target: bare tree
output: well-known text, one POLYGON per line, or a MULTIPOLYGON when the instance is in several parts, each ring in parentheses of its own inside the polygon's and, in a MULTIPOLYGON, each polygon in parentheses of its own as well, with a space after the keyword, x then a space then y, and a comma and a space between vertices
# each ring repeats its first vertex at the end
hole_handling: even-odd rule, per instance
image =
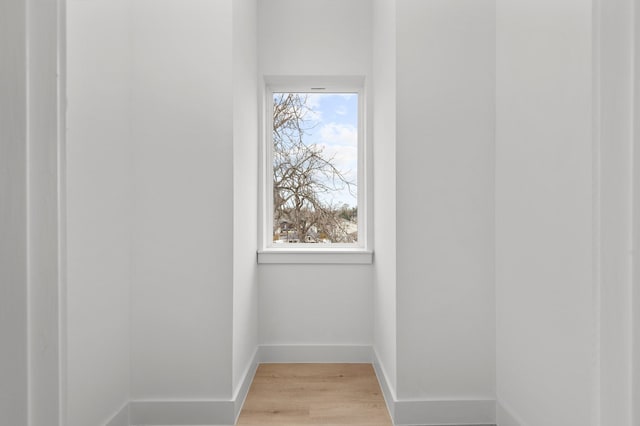
POLYGON ((317 125, 313 119, 314 111, 310 108, 307 94, 291 93, 274 94, 273 105, 273 180, 274 218, 276 228, 283 221, 288 222, 301 242, 311 233, 326 237, 333 242, 352 242, 358 237, 344 231, 343 219, 338 216, 338 209, 326 202, 323 195, 347 189, 353 193, 356 184, 348 179, 345 172, 336 167, 334 157, 326 155, 322 147, 305 142, 305 135, 317 125))

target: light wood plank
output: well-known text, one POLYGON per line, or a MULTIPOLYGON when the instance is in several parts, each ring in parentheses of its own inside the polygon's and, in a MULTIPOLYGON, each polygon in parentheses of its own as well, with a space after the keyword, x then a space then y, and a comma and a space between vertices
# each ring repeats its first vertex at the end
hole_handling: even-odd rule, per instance
POLYGON ((393 426, 391 421, 374 371, 370 364, 261 364, 257 371, 238 421, 237 426, 270 425, 377 426, 393 426))

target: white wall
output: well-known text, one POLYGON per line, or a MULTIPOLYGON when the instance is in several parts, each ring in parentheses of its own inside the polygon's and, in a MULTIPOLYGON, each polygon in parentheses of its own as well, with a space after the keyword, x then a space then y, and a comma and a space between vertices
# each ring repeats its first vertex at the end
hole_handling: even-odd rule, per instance
POLYGON ((495 350, 494 339, 494 287, 493 252, 494 152, 495 12, 493 0, 404 0, 397 3, 397 133, 396 141, 397 293, 397 394, 400 399, 444 400, 493 399, 495 350))
POLYGON ((602 425, 632 425, 631 414, 632 409, 631 388, 632 367, 631 362, 631 326, 632 322, 631 301, 632 196, 632 168, 633 104, 633 0, 615 0, 601 3, 599 29, 600 45, 599 72, 596 76, 600 85, 599 165, 600 193, 600 260, 601 264, 600 309, 600 376, 601 396, 600 421, 602 425))
POLYGON ((640 422, 640 183, 640 137, 640 76, 638 72, 640 68, 640 8, 634 7, 634 42, 633 47, 634 65, 634 74, 633 81, 634 93, 633 116, 633 176, 632 192, 633 204, 633 214, 632 218, 633 238, 632 293, 632 336, 633 340, 632 351, 632 367, 633 371, 632 388, 632 416, 633 424, 640 422))
POLYGON ((60 387, 63 381, 61 360, 64 356, 64 344, 58 337, 65 334, 60 320, 61 286, 59 263, 59 178, 60 120, 64 114, 59 107, 59 93, 63 88, 59 59, 61 42, 59 28, 58 1, 32 1, 25 2, 4 2, 0 7, 2 64, 0 74, 0 198, 0 280, 1 286, 0 329, 3 343, 0 376, 0 408, 2 425, 59 425, 62 417, 60 387))
POLYGON ((262 344, 303 344, 307 345, 320 344, 356 345, 371 344, 373 312, 372 307, 372 273, 370 265, 261 265, 259 293, 260 307, 259 335, 262 344))
POLYGON ((256 255, 256 242, 258 218, 258 178, 257 174, 258 156, 257 65, 257 0, 244 0, 233 2, 233 181, 233 318, 233 382, 234 396, 249 366, 258 344, 258 289, 256 255))
POLYGON ((233 110, 231 1, 215 2, 207 0, 135 0, 133 4, 132 99, 132 125, 134 150, 134 268, 132 298, 132 395, 134 399, 161 400, 184 399, 229 399, 231 395, 232 365, 233 220, 233 110))
POLYGON ((592 135, 593 98, 592 47, 592 3, 572 0, 497 0, 497 128, 496 151, 496 280, 497 302, 497 395, 499 402, 524 424, 549 426, 594 425, 597 404, 594 365, 596 358, 596 284, 594 280, 594 210, 593 175, 594 155, 592 135))
POLYGON ((63 400, 60 390, 64 383, 65 340, 64 335, 64 271, 60 266, 60 255, 64 248, 63 222, 65 216, 60 211, 62 201, 60 187, 64 178, 59 160, 63 148, 64 110, 60 93, 64 93, 64 82, 60 79, 64 74, 64 35, 59 32, 64 26, 63 5, 60 1, 42 0, 29 0, 27 4, 28 48, 28 158, 28 270, 29 292, 29 426, 50 426, 64 423, 63 400))
POLYGON ((255 258, 257 223, 257 50, 256 1, 241 2, 173 1, 71 1, 68 8, 69 64, 68 175, 69 425, 101 424, 118 411, 127 400, 229 400, 235 392, 257 346, 257 271, 255 258))
POLYGON ((259 69, 263 75, 333 75, 352 74, 369 75, 371 64, 371 6, 368 0, 351 0, 346 2, 338 0, 311 1, 279 0, 259 1, 259 69))
POLYGON ((373 187, 374 207, 375 262, 373 276, 374 348, 381 366, 394 393, 396 388, 396 314, 396 147, 396 0, 375 0, 373 4, 373 59, 373 79, 372 83, 373 99, 373 119, 374 183, 373 187))
POLYGON ((23 425, 27 423, 28 398, 27 333, 27 210, 27 165, 26 48, 26 3, 20 0, 0 2, 0 5, 0 97, 0 338, 3 343, 0 355, 0 426, 23 425))
MULTIPOLYGON (((260 265, 258 269, 260 287, 259 308, 260 344, 372 344, 372 267, 357 265, 348 266, 328 265, 260 265), (296 276, 295 280, 286 278, 296 276)), ((371 2, 364 0, 326 0, 321 2, 290 0, 260 0, 258 9, 259 75, 364 75, 367 80, 371 77, 371 2)))
POLYGON ((67 127, 67 244, 68 402, 68 426, 101 425, 110 419, 129 399, 131 337, 130 331, 131 240, 133 205, 130 85, 131 54, 130 5, 129 0, 99 0, 91 1, 69 0, 67 4, 67 100, 68 104, 67 127))

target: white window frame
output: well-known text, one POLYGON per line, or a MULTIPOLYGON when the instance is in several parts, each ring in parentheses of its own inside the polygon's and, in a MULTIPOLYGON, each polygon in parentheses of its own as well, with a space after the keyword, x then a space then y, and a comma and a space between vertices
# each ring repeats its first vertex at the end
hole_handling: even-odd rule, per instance
POLYGON ((264 78, 264 85, 261 116, 262 126, 260 149, 260 218, 258 250, 257 257, 258 263, 293 263, 364 264, 373 263, 373 253, 371 248, 370 191, 369 185, 370 177, 369 144, 367 134, 367 105, 364 81, 363 76, 324 76, 320 77, 286 76, 269 76, 264 78), (272 161, 273 139, 273 93, 358 93, 358 167, 357 174, 358 230, 358 243, 308 244, 289 244, 285 245, 273 243, 273 175, 272 161))

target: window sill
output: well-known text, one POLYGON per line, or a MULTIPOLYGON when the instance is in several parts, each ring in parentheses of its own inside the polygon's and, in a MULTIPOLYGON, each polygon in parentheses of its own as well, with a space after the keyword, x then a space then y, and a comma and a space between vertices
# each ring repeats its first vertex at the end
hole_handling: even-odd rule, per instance
POLYGON ((297 250, 287 249, 268 249, 257 251, 257 263, 260 264, 373 264, 373 252, 361 249, 330 249, 326 250, 310 249, 301 249, 297 250))

